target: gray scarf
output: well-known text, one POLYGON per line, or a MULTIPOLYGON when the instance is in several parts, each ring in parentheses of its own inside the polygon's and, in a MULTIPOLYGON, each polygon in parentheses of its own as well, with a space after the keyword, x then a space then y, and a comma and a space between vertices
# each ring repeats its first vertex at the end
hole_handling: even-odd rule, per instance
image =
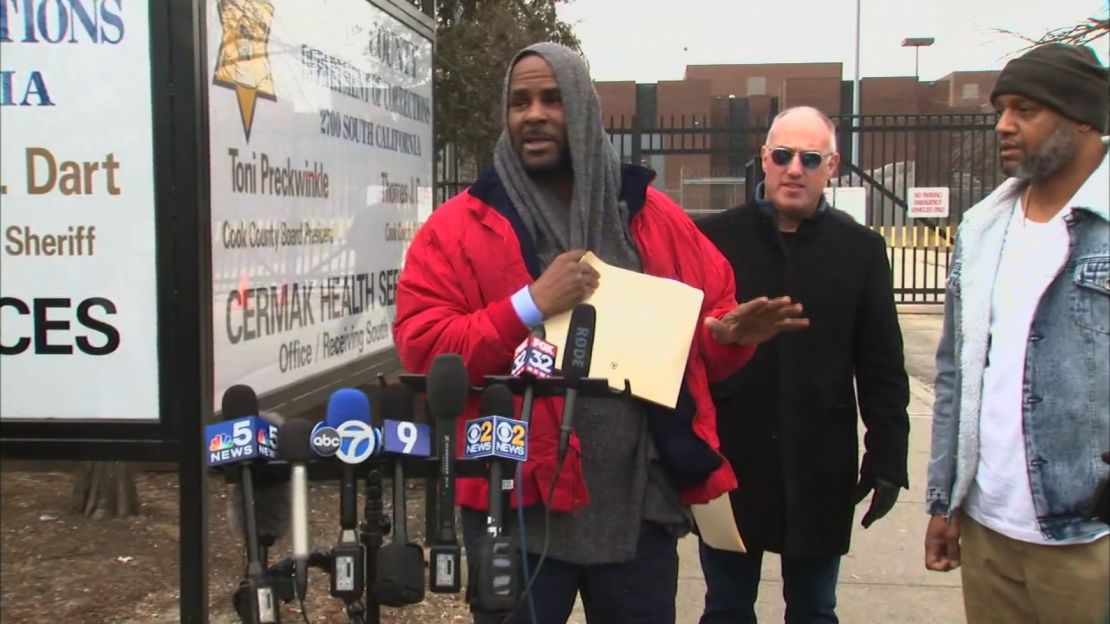
POLYGON ((546 267, 557 254, 573 249, 588 249, 609 264, 640 271, 640 261, 629 231, 627 206, 619 201, 620 185, 620 159, 604 132, 598 97, 584 60, 577 52, 558 44, 546 42, 532 45, 519 52, 510 65, 504 82, 502 111, 508 111, 508 95, 512 69, 523 55, 538 54, 551 66, 562 95, 567 137, 573 170, 573 192, 571 206, 567 209, 547 186, 538 184, 525 170, 513 147, 507 127, 503 129, 494 152, 494 166, 536 247, 542 269, 546 267))

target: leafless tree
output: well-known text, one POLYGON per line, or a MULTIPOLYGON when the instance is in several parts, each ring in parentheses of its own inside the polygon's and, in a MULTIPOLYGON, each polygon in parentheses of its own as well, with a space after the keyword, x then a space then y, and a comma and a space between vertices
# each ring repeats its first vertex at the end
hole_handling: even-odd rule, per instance
POLYGON ((1066 43, 1080 45, 1086 45, 1110 34, 1110 10, 1107 14, 1090 18, 1077 24, 1065 26, 1050 30, 1037 38, 1003 29, 995 29, 998 33, 1016 37, 1028 43, 1021 51, 1027 50, 1038 45, 1050 43, 1066 43))

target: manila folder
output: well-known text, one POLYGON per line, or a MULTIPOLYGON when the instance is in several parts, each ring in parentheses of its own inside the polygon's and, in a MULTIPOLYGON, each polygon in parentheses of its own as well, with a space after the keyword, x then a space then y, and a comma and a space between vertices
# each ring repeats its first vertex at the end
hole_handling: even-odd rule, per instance
MULTIPOLYGON (((632 395, 671 408, 676 405, 694 334, 698 326, 704 292, 676 280, 652 276, 608 265, 591 252, 581 259, 600 273, 599 288, 585 301, 596 308, 596 329, 589 373, 590 378, 607 378, 613 390, 623 390, 628 380, 632 395)), ((558 359, 564 358, 570 315, 569 311, 545 321, 546 338, 560 349, 558 359)))
POLYGON ((702 540, 709 546, 717 549, 745 553, 746 549, 735 520, 731 505, 728 492, 705 504, 695 504, 690 506, 694 519, 698 534, 702 540))

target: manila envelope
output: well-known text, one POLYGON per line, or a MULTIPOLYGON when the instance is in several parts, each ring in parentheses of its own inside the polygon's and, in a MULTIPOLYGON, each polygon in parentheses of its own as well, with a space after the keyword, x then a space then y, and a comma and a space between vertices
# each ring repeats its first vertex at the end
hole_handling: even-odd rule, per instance
MULTIPOLYGON (((600 273, 599 288, 585 301, 596 308, 596 325, 589 377, 607 379, 614 390, 623 390, 627 379, 634 396, 671 408, 675 408, 692 341, 700 321, 700 314, 704 293, 698 289, 674 280, 652 276, 608 265, 591 252, 581 259, 600 273)), ((565 351, 571 313, 566 312, 545 321, 546 339, 560 348, 559 363, 565 351)))
POLYGON ((746 549, 735 520, 728 492, 705 504, 695 504, 690 506, 697 529, 698 534, 707 545, 717 549, 745 553, 746 549))

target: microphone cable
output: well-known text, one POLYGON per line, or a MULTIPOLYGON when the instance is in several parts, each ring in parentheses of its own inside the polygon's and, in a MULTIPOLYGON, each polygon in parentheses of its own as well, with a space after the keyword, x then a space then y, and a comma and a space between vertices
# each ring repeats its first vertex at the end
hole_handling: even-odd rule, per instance
MULTIPOLYGON (((544 504, 544 536, 540 554, 536 567, 525 586, 520 599, 514 608, 511 615, 515 614, 528 597, 546 559, 550 540, 550 518, 551 508, 550 504, 544 504)), ((548 493, 547 500, 552 500, 557 482, 562 470, 566 455, 559 459, 548 493)), ((533 624, 537 622, 535 618, 534 603, 529 600, 532 605, 533 624)), ((525 545, 522 540, 522 551, 525 545)))
MULTIPOLYGON (((538 624, 539 621, 535 609, 535 604, 529 591, 533 582, 529 572, 527 542, 524 512, 523 462, 516 466, 515 477, 515 489, 517 493, 517 517, 520 540, 521 571, 524 579, 529 579, 524 590, 522 591, 521 600, 527 602, 531 624, 538 624)), ((532 407, 534 400, 534 387, 530 381, 525 388, 521 411, 521 420, 530 424, 532 407)), ((544 339, 544 330, 541 324, 533 333, 544 339)), ((513 610, 514 615, 519 608, 519 603, 513 610)))
POLYGON ((301 597, 303 598, 299 598, 299 604, 302 617, 304 624, 311 624, 311 623, 308 617, 305 602, 305 598, 301 597))
MULTIPOLYGON (((523 471, 522 464, 518 464, 516 471, 516 488, 518 499, 517 509, 518 531, 520 535, 520 544, 521 570, 524 578, 530 579, 529 570, 523 499, 523 471)), ((538 624, 539 621, 535 609, 535 605, 529 590, 532 583, 528 583, 526 587, 522 592, 521 600, 527 601, 528 610, 531 617, 530 624, 538 624)), ((528 388, 525 392, 530 392, 532 388, 528 388)))
MULTIPOLYGON (((556 469, 549 488, 546 501, 553 501, 554 493, 566 459, 573 417, 576 410, 576 399, 580 380, 589 375, 596 325, 596 309, 591 304, 581 303, 574 307, 570 316, 566 344, 563 352, 562 373, 567 387, 565 396, 564 411, 559 430, 556 469)), ((544 504, 544 538, 536 568, 526 584, 520 600, 512 612, 515 613, 530 592, 545 562, 550 544, 550 524, 551 504, 544 504)))

